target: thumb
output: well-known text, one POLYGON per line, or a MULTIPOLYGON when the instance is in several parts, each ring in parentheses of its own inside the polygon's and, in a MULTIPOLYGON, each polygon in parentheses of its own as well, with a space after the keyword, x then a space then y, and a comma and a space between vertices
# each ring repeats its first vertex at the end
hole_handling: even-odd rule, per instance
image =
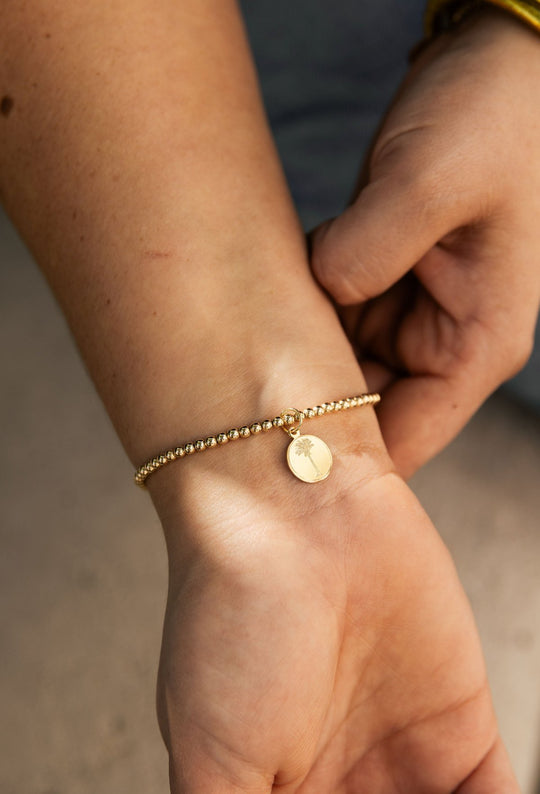
POLYGON ((454 192, 443 186, 449 182, 435 165, 422 172, 410 168, 408 161, 414 162, 417 158, 405 158, 406 168, 396 166, 368 184, 349 207, 341 215, 318 226, 309 235, 311 250, 311 266, 315 277, 339 304, 346 305, 363 302, 384 292, 404 275, 446 234, 470 220, 468 203, 462 195, 458 202, 454 192))

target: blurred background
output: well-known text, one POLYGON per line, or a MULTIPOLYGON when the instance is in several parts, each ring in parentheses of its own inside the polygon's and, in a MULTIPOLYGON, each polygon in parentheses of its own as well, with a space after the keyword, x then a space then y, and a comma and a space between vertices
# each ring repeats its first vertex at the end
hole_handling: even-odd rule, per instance
MULTIPOLYGON (((1 794, 165 794, 168 790, 167 761, 154 714, 154 691, 166 588, 166 556, 160 528, 147 494, 132 485, 132 471, 83 366, 62 317, 40 273, 5 216, 0 214, 1 455, 0 460, 0 698, 1 794)), ((539 400, 540 354, 508 390, 492 397, 460 436, 445 452, 418 474, 412 484, 452 552, 479 625, 501 727, 524 793, 539 794, 540 750, 540 415, 527 406, 539 400)), ((325 0, 247 0, 243 5, 270 122, 305 229, 340 211, 352 189, 364 151, 407 66, 407 52, 421 34, 422 1, 380 0, 376 3, 341 0, 329 7, 325 0)))

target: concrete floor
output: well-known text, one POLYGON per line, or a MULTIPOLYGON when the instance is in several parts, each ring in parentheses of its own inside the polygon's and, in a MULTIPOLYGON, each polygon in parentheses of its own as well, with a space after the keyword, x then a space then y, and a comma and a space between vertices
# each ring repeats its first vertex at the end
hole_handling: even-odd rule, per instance
MULTIPOLYGON (((130 467, 78 357, 63 320, 36 267, 4 217, 0 216, 0 279, 2 455, 0 459, 1 532, 0 683, 2 763, 0 769, 0 793, 7 794, 155 794, 167 792, 167 766, 154 715, 154 687, 166 586, 166 559, 159 525, 146 494, 133 488, 130 467)), ((501 725, 525 794, 533 794, 540 754, 540 420, 500 394, 487 403, 455 444, 416 477, 413 485, 452 551, 479 622, 501 725)))

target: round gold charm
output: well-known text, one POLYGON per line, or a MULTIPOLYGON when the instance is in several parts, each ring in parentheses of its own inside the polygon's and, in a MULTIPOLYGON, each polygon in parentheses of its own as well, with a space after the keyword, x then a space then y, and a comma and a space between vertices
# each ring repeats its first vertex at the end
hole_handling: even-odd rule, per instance
POLYGON ((333 463, 331 451, 324 441, 314 435, 298 435, 289 445, 287 451, 287 460, 289 468, 296 477, 305 482, 312 483, 318 482, 327 478, 330 472, 333 463))

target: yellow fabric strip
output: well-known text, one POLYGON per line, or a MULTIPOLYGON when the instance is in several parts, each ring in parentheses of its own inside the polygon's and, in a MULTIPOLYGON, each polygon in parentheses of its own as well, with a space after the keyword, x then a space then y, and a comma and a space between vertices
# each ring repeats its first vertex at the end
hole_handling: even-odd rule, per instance
POLYGON ((424 21, 426 36, 431 37, 445 29, 450 25, 457 22, 471 10, 487 3, 500 8, 510 13, 539 32, 540 32, 540 2, 533 2, 533 0, 479 0, 432 0, 428 0, 424 21))

